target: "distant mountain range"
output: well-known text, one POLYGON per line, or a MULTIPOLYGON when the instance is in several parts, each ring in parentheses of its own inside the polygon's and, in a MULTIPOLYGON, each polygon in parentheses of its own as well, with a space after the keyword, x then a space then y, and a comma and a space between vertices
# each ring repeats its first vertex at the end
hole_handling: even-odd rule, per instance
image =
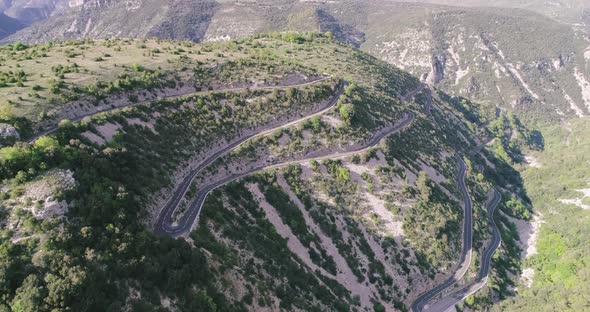
POLYGON ((149 0, 112 1, 108 0, 87 0, 67 1, 63 0, 13 1, 4 0, 0 5, 4 12, 0 23, 2 36, 19 31, 5 38, 4 42, 37 42, 83 38, 132 37, 152 37, 209 41, 230 40, 273 31, 330 31, 339 40, 353 45, 410 72, 428 82, 438 84, 452 94, 505 108, 514 108, 531 114, 558 117, 562 115, 590 115, 590 74, 588 63, 590 56, 590 42, 585 24, 590 17, 590 2, 573 0, 546 1, 542 0, 499 1, 489 4, 480 0, 461 1, 468 8, 440 5, 454 3, 447 0, 417 1, 434 3, 406 3, 382 0, 350 1, 306 1, 284 0, 275 1, 149 0), (496 8, 481 8, 490 4, 496 8))
POLYGON ((0 37, 4 37, 9 35, 25 27, 25 25, 15 19, 5 15, 6 14, 0 13, 0 37))

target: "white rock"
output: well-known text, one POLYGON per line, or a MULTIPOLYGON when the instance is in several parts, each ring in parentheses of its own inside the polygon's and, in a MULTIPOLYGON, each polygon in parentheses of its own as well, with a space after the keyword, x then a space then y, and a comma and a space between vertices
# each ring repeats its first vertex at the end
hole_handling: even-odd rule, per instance
POLYGON ((11 125, 3 123, 0 123, 0 138, 4 139, 11 138, 15 138, 16 140, 20 140, 20 135, 19 133, 15 127, 11 125))

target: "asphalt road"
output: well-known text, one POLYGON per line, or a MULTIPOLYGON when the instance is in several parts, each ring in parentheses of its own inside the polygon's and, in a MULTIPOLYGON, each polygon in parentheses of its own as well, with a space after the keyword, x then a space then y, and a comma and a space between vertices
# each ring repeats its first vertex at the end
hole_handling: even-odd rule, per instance
MULTIPOLYGON (((463 198, 464 204, 463 243, 461 254, 459 267, 453 276, 450 277, 442 283, 429 290, 418 297, 411 306, 412 311, 417 312, 423 311, 434 312, 444 312, 455 306, 471 294, 482 288, 486 283, 490 268, 491 258, 496 249, 499 247, 501 239, 499 231, 493 219, 493 213, 501 198, 497 190, 494 190, 494 197, 488 204, 488 216, 493 226, 493 236, 491 241, 482 258, 482 263, 479 274, 475 281, 431 304, 428 304, 431 300, 462 279, 468 270, 471 262, 472 248, 472 237, 473 233, 472 224, 472 203, 465 185, 465 175, 466 171, 465 164, 461 156, 457 154, 456 158, 459 168, 458 184, 463 198)), ((491 139, 487 139, 473 149, 469 154, 472 155, 479 153, 491 139)), ((429 93, 429 98, 426 107, 427 114, 432 117, 431 111, 432 107, 432 91, 426 86, 429 93)))
MULTIPOLYGON (((179 185, 171 197, 162 209, 154 226, 154 230, 156 234, 178 237, 190 231, 198 218, 204 202, 208 194, 213 190, 228 183, 257 172, 291 164, 320 159, 329 158, 343 157, 357 153, 376 145, 383 138, 397 132, 411 124, 414 119, 414 115, 411 111, 399 124, 378 133, 360 147, 341 152, 325 154, 321 151, 309 154, 306 158, 293 161, 286 161, 282 163, 267 165, 252 169, 240 174, 234 175, 220 181, 213 182, 199 189, 194 199, 189 205, 188 209, 175 225, 172 224, 172 217, 179 204, 186 193, 197 174, 210 165, 216 160, 230 152, 241 144, 256 137, 275 131, 277 129, 286 127, 312 117, 314 115, 321 114, 328 110, 336 104, 338 98, 343 91, 342 88, 336 95, 328 106, 316 113, 269 130, 264 131, 254 135, 246 137, 225 147, 204 161, 185 178, 179 185)), ((412 91, 402 98, 402 102, 414 96, 423 89, 428 86, 422 83, 417 89, 412 91)))
MULTIPOLYGON (((164 234, 175 235, 176 231, 172 230, 170 223, 172 216, 191 185, 196 176, 215 161, 227 154, 249 140, 271 133, 279 129, 287 127, 299 122, 309 119, 315 116, 320 115, 329 110, 335 106, 340 96, 344 91, 344 87, 347 83, 343 82, 336 94, 323 106, 317 109, 309 115, 272 128, 260 131, 243 137, 229 144, 223 148, 217 151, 204 160, 183 179, 164 206, 160 212, 154 227, 156 234, 164 234)), ((201 209, 196 209, 191 205, 183 218, 187 217, 194 220, 201 209), (194 214, 192 210, 198 210, 194 214)))
POLYGON ((472 203, 465 184, 466 166, 461 156, 456 154, 456 159, 459 169, 457 181, 463 199, 464 205, 463 240, 463 244, 460 259, 460 266, 453 276, 450 277, 442 283, 424 293, 415 300, 411 307, 412 311, 417 312, 422 311, 427 303, 445 290, 453 285, 463 277, 468 270, 471 261, 472 247, 472 203))
MULTIPOLYGON (((282 162, 276 164, 260 166, 239 174, 235 174, 222 180, 214 182, 198 190, 194 200, 191 203, 187 212, 181 217, 176 226, 172 226, 169 222, 158 222, 157 233, 171 235, 169 236, 177 237, 190 232, 198 217, 208 194, 212 191, 224 185, 249 175, 262 171, 304 162, 315 160, 332 159, 350 156, 367 150, 377 145, 383 138, 398 132, 412 123, 414 119, 414 114, 410 112, 400 123, 382 132, 375 135, 361 146, 342 152, 323 152, 310 154, 311 156, 296 160, 282 162)), ((164 221, 165 219, 159 217, 159 221, 164 221)))
POLYGON ((493 218, 495 210, 501 199, 500 193, 494 189, 492 198, 487 202, 487 210, 489 219, 492 226, 492 238, 483 255, 479 272, 475 280, 456 291, 430 304, 424 311, 433 312, 443 312, 451 310, 457 304, 463 301, 465 298, 481 289, 486 284, 491 266, 491 259, 494 253, 500 245, 501 241, 501 236, 498 228, 493 218))
POLYGON ((485 146, 494 139, 492 138, 488 138, 484 140, 478 145, 470 152, 470 155, 474 155, 480 153, 485 146))
MULTIPOLYGON (((80 122, 83 118, 101 113, 122 109, 128 107, 143 105, 155 102, 161 100, 185 97, 189 95, 194 95, 205 94, 215 92, 234 92, 246 90, 265 90, 282 89, 290 87, 301 87, 314 84, 332 78, 332 75, 323 75, 302 84, 286 85, 255 87, 240 87, 216 90, 210 90, 193 92, 177 95, 164 96, 154 99, 147 100, 135 103, 129 102, 125 105, 114 108, 110 107, 90 113, 82 115, 70 120, 75 123, 80 122)), ((26 140, 30 143, 43 136, 51 134, 59 129, 57 125, 54 126, 41 132, 35 134, 26 140)))
MULTIPOLYGON (((401 98, 402 103, 410 100, 423 90, 425 89, 429 89, 428 85, 424 83, 421 83, 418 88, 410 92, 401 98)), ((426 110, 428 111, 430 110, 427 106, 426 110)))

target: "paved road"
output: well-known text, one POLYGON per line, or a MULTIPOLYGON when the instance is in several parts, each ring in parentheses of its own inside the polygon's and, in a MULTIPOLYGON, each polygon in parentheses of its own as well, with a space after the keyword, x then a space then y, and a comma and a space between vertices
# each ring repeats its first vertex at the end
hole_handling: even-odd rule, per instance
POLYGON ((487 204, 488 217, 492 226, 492 238, 482 257, 481 266, 476 279, 462 288, 432 303, 423 311, 434 312, 445 312, 453 309, 455 305, 463 301, 465 298, 483 288, 486 284, 491 266, 491 259, 494 253, 500 245, 501 241, 501 235, 493 217, 495 210, 501 199, 500 193, 494 189, 493 192, 492 197, 487 204))
MULTIPOLYGON (((478 277, 474 282, 451 294, 440 299, 432 304, 428 304, 431 300, 462 279, 468 270, 471 262, 472 248, 472 237, 473 233, 472 222, 472 203, 465 185, 465 164, 461 156, 457 155, 456 157, 459 168, 459 177, 457 182, 459 186, 463 199, 464 203, 463 244, 461 254, 459 267, 453 276, 450 277, 442 283, 422 294, 415 300, 411 307, 412 311, 444 312, 464 300, 464 298, 482 288, 486 283, 490 268, 491 257, 500 244, 501 236, 493 218, 494 211, 501 198, 497 190, 494 190, 494 197, 488 204, 488 215, 493 227, 493 237, 482 259, 482 263, 478 277)), ((483 148, 492 139, 487 139, 473 149, 468 155, 473 155, 479 153, 483 148)), ((431 111, 432 107, 432 91, 426 86, 429 97, 426 107, 427 114, 432 117, 431 111)))
POLYGON ((160 234, 166 234, 175 237, 180 236, 191 231, 193 226, 199 215, 206 198, 210 192, 224 185, 249 175, 262 171, 310 161, 314 160, 319 161, 319 160, 340 158, 349 156, 363 152, 377 145, 383 138, 398 132, 411 124, 414 119, 414 114, 410 112, 400 123, 381 132, 375 135, 361 146, 349 150, 336 153, 329 151, 313 153, 304 158, 270 165, 264 165, 251 169, 246 172, 233 175, 224 179, 210 184, 198 190, 194 200, 190 204, 188 210, 177 223, 174 227, 168 222, 163 222, 156 228, 156 232, 160 234))
MULTIPOLYGON (((176 95, 165 96, 154 99, 147 100, 135 103, 129 102, 125 105, 114 108, 110 107, 100 110, 82 115, 70 120, 73 122, 80 122, 83 118, 101 113, 112 111, 125 108, 153 103, 153 102, 168 99, 173 99, 180 98, 191 95, 197 95, 218 92, 222 93, 227 92, 235 92, 247 90, 267 90, 282 89, 290 87, 302 87, 318 83, 331 78, 333 76, 324 74, 324 75, 316 77, 305 83, 299 84, 287 85, 267 86, 257 87, 255 86, 231 88, 215 90, 211 90, 192 92, 176 95)), ((40 137, 48 135, 58 130, 58 126, 56 125, 50 128, 38 133, 27 139, 27 143, 31 143, 40 137)))
POLYGON ((453 285, 463 277, 468 270, 471 261, 472 247, 472 203, 465 184, 466 166, 461 156, 456 154, 456 160, 459 167, 457 182, 458 185, 463 198, 464 206, 463 239, 463 244, 460 259, 460 264, 458 269, 453 276, 450 277, 442 283, 424 293, 416 299, 412 305, 411 310, 417 312, 422 311, 427 303, 445 290, 453 285))
MULTIPOLYGON (((234 141, 223 148, 217 151, 204 160, 186 176, 177 187, 172 196, 166 203, 160 212, 154 227, 157 234, 171 234, 170 227, 170 223, 172 216, 187 192, 196 176, 215 161, 220 158, 226 155, 230 152, 246 142, 255 138, 269 134, 279 129, 284 128, 322 114, 334 107, 336 105, 339 98, 344 93, 344 87, 349 83, 343 82, 340 86, 337 92, 326 104, 310 114, 302 118, 296 119, 289 122, 273 128, 267 129, 245 136, 234 141)), ((190 211, 184 214, 189 216, 193 213, 190 211)), ((188 209, 195 209, 192 205, 188 209)), ((199 214, 198 210, 194 218, 199 214)))
MULTIPOLYGON (((171 224, 172 217, 179 204, 189 188, 196 175, 211 164, 216 160, 230 152, 240 145, 247 141, 274 131, 279 128, 283 128, 312 117, 312 115, 293 121, 288 124, 264 131, 252 136, 246 137, 225 147, 204 161, 183 180, 174 192, 172 196, 162 209, 154 227, 156 233, 162 235, 169 235, 177 237, 186 233, 191 230, 200 213, 203 204, 208 194, 213 190, 223 185, 259 171, 287 165, 295 163, 328 158, 343 157, 350 154, 358 153, 377 144, 382 138, 397 132, 411 124, 414 118, 414 114, 410 112, 399 124, 376 134, 362 146, 348 151, 327 154, 323 154, 321 151, 307 155, 305 159, 258 167, 241 174, 237 174, 229 177, 221 181, 214 182, 199 189, 194 199, 189 205, 188 209, 176 224, 171 224)), ((313 115, 321 114, 330 109, 336 102, 342 91, 342 88, 329 105, 324 109, 313 115)), ((407 95, 416 94, 426 86, 422 84, 417 88, 401 99, 403 101, 410 97, 407 95)))
MULTIPOLYGON (((410 92, 404 96, 399 99, 403 102, 409 101, 424 89, 429 89, 428 85, 424 83, 421 83, 418 88, 410 92)), ((429 111, 429 108, 427 108, 427 111, 429 111)))
POLYGON ((473 155, 480 153, 484 147, 494 139, 495 138, 488 138, 484 140, 478 145, 468 154, 473 155))

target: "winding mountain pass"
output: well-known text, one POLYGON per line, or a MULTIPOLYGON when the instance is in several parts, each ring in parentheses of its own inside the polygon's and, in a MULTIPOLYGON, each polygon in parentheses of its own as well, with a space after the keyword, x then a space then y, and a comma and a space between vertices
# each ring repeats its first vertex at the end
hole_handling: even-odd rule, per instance
MULTIPOLYGON (((406 117, 397 124, 386 128, 377 133, 370 139, 361 146, 346 151, 336 152, 325 152, 319 151, 315 153, 308 154, 305 158, 257 167, 242 173, 233 175, 222 180, 214 182, 203 187, 198 191, 194 199, 189 205, 188 209, 176 224, 172 226, 172 217, 197 174, 213 163, 216 160, 232 151, 245 142, 253 139, 273 132, 278 129, 284 128, 308 119, 317 115, 322 114, 332 108, 336 103, 338 98, 343 91, 342 88, 325 108, 315 113, 274 128, 263 131, 243 138, 227 146, 214 154, 197 166, 180 184, 174 192, 172 196, 161 211, 154 226, 156 233, 162 235, 170 235, 176 237, 183 235, 191 230, 199 215, 204 202, 208 194, 215 189, 228 183, 257 172, 270 169, 313 160, 319 160, 329 158, 333 158, 344 157, 365 151, 370 148, 378 144, 380 140, 399 131, 408 126, 414 121, 414 114, 410 111, 406 117)), ((419 93, 424 87, 423 83, 415 90, 412 91, 407 95, 419 93)), ((402 101, 412 97, 406 96, 402 98, 402 101)))
MULTIPOLYGON (((328 159, 342 158, 367 151, 377 145, 381 139, 398 132, 411 124, 414 119, 414 114, 410 112, 403 120, 396 125, 382 132, 375 135, 360 147, 354 148, 348 151, 336 152, 325 152, 311 153, 311 156, 296 160, 282 162, 276 164, 260 166, 249 170, 246 172, 232 175, 222 180, 211 183, 200 189, 195 198, 191 203, 187 211, 177 223, 179 225, 173 226, 162 218, 166 215, 161 215, 158 221, 157 233, 170 235, 176 237, 184 234, 190 232, 200 213, 201 209, 208 194, 212 191, 222 186, 239 179, 258 172, 315 160, 318 161, 328 159)), ((166 212, 169 220, 174 211, 173 209, 171 212, 166 212)))
MULTIPOLYGON (((459 187, 463 198, 464 206, 463 239, 463 244, 460 258, 459 267, 453 275, 440 284, 420 295, 414 302, 411 307, 412 311, 417 312, 423 311, 442 312, 446 311, 462 301, 467 297, 483 287, 487 281, 487 279, 491 265, 491 257, 500 244, 501 236, 493 218, 493 215, 497 206, 501 199, 499 192, 494 189, 493 198, 488 203, 488 216, 492 225, 493 233, 492 239, 482 258, 482 263, 479 274, 475 281, 431 304, 429 302, 462 279, 470 267, 472 253, 473 227, 472 223, 473 213, 472 203, 465 184, 466 166, 460 154, 456 154, 456 159, 459 169, 459 173, 457 183, 459 187)), ((490 141, 489 138, 477 146, 468 154, 472 155, 481 152, 482 148, 490 141)), ((431 97, 432 92, 429 87, 424 87, 428 90, 429 98, 427 106, 427 114, 432 117, 431 110, 432 106, 431 97)))
MULTIPOLYGON (((307 120, 315 116, 320 115, 329 110, 337 104, 338 98, 344 93, 344 87, 349 83, 343 82, 336 93, 326 104, 307 116, 293 120, 279 126, 266 129, 262 129, 255 133, 241 137, 230 143, 212 154, 200 163, 192 170, 189 173, 176 188, 172 195, 161 210, 154 226, 156 234, 172 234, 168 224, 177 208, 194 180, 196 176, 218 159, 226 155, 248 141, 268 134, 282 128, 288 127, 299 122, 307 120)), ((194 214, 193 223, 201 209, 196 209, 192 203, 188 210, 183 217, 183 222, 189 222, 187 218, 194 214), (195 214, 192 210, 197 210, 195 214)), ((190 226, 184 223, 182 227, 186 230, 192 228, 192 222, 190 226)))
POLYGON ((476 279, 462 288, 444 297, 429 305, 424 311, 433 312, 443 312, 448 311, 466 298, 484 287, 487 282, 488 277, 491 266, 491 259, 494 253, 500 245, 501 241, 501 236, 498 228, 493 218, 495 210, 501 199, 500 193, 495 188, 492 192, 492 197, 487 204, 488 217, 492 226, 492 238, 482 257, 481 266, 476 279))
MULTIPOLYGON (((237 92, 247 90, 270 91, 268 90, 282 89, 290 87, 302 87, 311 85, 325 81, 333 77, 327 74, 323 74, 323 75, 315 77, 303 83, 295 84, 289 84, 270 86, 255 86, 239 87, 222 89, 191 92, 174 95, 163 96, 155 99, 151 99, 134 103, 130 101, 123 105, 115 107, 110 107, 80 115, 70 120, 72 122, 79 122, 86 117, 117 110, 125 108, 149 104, 162 100, 171 100, 193 95, 200 95, 214 93, 237 92)), ((26 140, 30 143, 43 136, 51 134, 59 129, 57 124, 41 132, 35 134, 26 140)))
POLYGON ((459 172, 457 180, 458 185, 463 198, 464 206, 463 239, 463 244, 458 269, 454 274, 442 283, 424 293, 413 302, 411 309, 415 312, 423 311, 427 303, 460 280, 466 273, 468 271, 471 260, 472 250, 472 203, 467 190, 465 183, 466 167, 465 163, 460 155, 456 155, 456 160, 459 168, 459 172))

